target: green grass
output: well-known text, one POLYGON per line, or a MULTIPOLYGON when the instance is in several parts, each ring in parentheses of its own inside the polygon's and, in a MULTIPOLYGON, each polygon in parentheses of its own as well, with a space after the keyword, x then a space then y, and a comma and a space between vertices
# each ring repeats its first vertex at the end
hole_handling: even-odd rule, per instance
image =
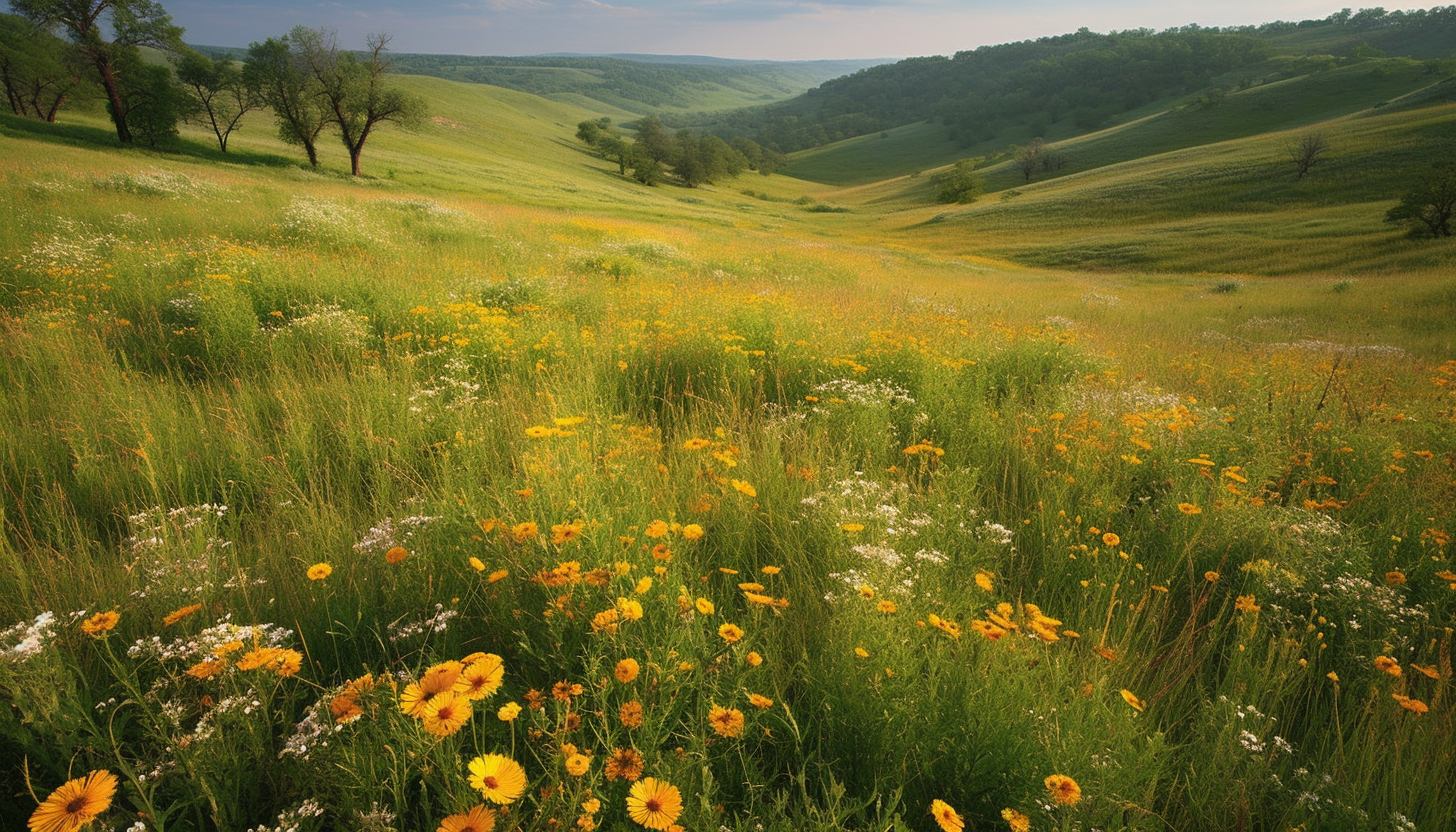
POLYGON ((122 785, 102 824, 178 830, 256 829, 315 801, 301 828, 429 829, 483 801, 465 775, 476 755, 510 755, 529 779, 498 827, 631 829, 627 784, 603 766, 615 749, 636 749, 647 774, 681 790, 685 829, 933 831, 932 800, 948 801, 972 828, 1004 828, 1003 810, 1025 812, 1037 829, 1234 830, 1447 828, 1455 822, 1449 653, 1456 597, 1450 586, 1456 370, 1449 246, 1413 243, 1381 224, 1380 169, 1421 156, 1451 124, 1449 105, 1330 123, 1334 156, 1304 184, 1275 181, 1284 135, 1242 138, 1082 172, 956 208, 928 205, 919 180, 838 189, 771 175, 693 189, 633 185, 571 138, 584 109, 481 86, 408 77, 437 117, 416 134, 382 129, 364 151, 364 178, 347 177, 342 148, 323 145, 323 171, 311 171, 255 117, 223 160, 189 127, 176 154, 112 147, 99 112, 51 128, 0 120, 0 605, 1 828, 21 828, 40 800, 71 777, 106 768, 122 785), (504 681, 456 732, 437 737, 399 706, 408 684, 479 651, 502 657, 504 681), (1083 795, 1074 806, 1050 803, 1048 776, 1071 776, 1083 795), (270 645, 286 673, 236 660, 270 645), (15 648, 47 611, 57 617, 32 650, 15 648), (88 636, 79 624, 114 609, 116 629, 88 636))
MULTIPOLYGON (((968 255, 997 256, 1036 266, 1118 271, 1280 275, 1303 274, 1344 275, 1427 271, 1437 275, 1452 262, 1453 250, 1446 241, 1423 242, 1406 238, 1402 229, 1384 223, 1384 214, 1411 182, 1445 152, 1456 111, 1447 103, 1417 109, 1375 110, 1285 132, 1273 132, 1124 161, 1027 185, 1004 163, 986 170, 992 191, 970 206, 934 205, 930 176, 897 179, 843 191, 838 198, 853 207, 874 208, 879 217, 871 222, 875 232, 903 244, 968 255), (1329 141, 1330 153, 1304 179, 1296 181, 1286 148, 1307 131, 1318 131, 1329 141)), ((1080 153, 1078 142, 1058 148, 1072 159, 1080 153)), ((1086 145, 1094 149, 1101 140, 1091 136, 1086 145)))

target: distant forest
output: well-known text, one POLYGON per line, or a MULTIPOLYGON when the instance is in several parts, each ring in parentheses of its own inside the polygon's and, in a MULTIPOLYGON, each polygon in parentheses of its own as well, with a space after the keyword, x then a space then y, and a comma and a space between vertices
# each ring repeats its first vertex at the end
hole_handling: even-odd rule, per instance
POLYGON ((1099 128, 1119 116, 1159 100, 1204 90, 1221 81, 1235 85, 1253 83, 1257 76, 1302 74, 1346 61, 1386 55, 1429 59, 1444 58, 1456 52, 1456 5, 1422 11, 1345 10, 1324 19, 1227 28, 1186 27, 1158 32, 1146 29, 1100 34, 1083 29, 1071 34, 980 48, 946 57, 915 58, 869 68, 825 83, 803 95, 781 103, 712 114, 663 119, 672 125, 691 125, 726 137, 745 136, 774 151, 792 152, 925 120, 943 123, 952 139, 966 147, 1010 132, 1026 133, 1026 139, 1042 134, 1048 125, 1068 121, 1078 132, 1099 128))

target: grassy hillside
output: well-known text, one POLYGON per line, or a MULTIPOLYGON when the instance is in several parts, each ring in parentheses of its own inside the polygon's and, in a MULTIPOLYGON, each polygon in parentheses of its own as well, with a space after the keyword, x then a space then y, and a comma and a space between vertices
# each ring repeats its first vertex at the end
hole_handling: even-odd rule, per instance
MULTIPOLYGON (((1387 106, 1401 106, 1406 97, 1422 101, 1452 91, 1451 75, 1431 72, 1427 64, 1407 59, 1382 59, 1264 82, 1252 78, 1244 89, 1234 89, 1214 99, 1186 96, 1154 105, 1131 114, 1128 123, 1057 142, 1058 137, 1076 132, 1071 124, 1051 125, 1044 135, 1065 163, 1057 176, 1160 153, 1273 131, 1286 130, 1387 106)), ((888 132, 889 142, 881 135, 863 137, 794 154, 786 174, 832 185, 857 185, 946 165, 958 159, 994 155, 1005 150, 1005 136, 965 148, 948 139, 941 127, 926 122, 888 132)), ((992 172, 991 187, 997 190, 1010 187, 1022 177, 1007 165, 992 172)), ((1284 73, 1271 72, 1272 79, 1284 73)))
MULTIPOLYGON (((794 99, 773 105, 703 117, 699 123, 721 135, 749 135, 764 146, 788 152, 803 151, 796 174, 831 184, 860 184, 882 175, 913 173, 931 156, 948 163, 952 143, 962 148, 961 157, 990 155, 1037 138, 1058 141, 1117 126, 1194 101, 1215 105, 1233 91, 1363 65, 1376 58, 1400 58, 1398 66, 1417 67, 1434 81, 1456 73, 1456 13, 1451 6, 1388 14, 1382 9, 1340 12, 1326 19, 1213 29, 1191 26, 1163 31, 1139 30, 1101 34, 1082 29, 1075 33, 881 65, 824 84, 794 99), (871 137, 888 133, 898 139, 893 148, 906 162, 872 161, 871 137), (937 129, 906 129, 924 123, 937 129)), ((1277 109, 1244 124, 1245 136, 1271 128, 1269 117, 1276 112, 1299 118, 1322 106, 1346 107, 1362 99, 1359 88, 1345 97, 1338 72, 1327 85, 1311 84, 1304 99, 1291 106, 1264 99, 1277 109)), ((1398 83, 1372 83, 1372 92, 1405 93, 1398 83)), ((1404 75, 1388 63, 1382 71, 1404 75)))
POLYGON ((636 186, 571 138, 586 109, 486 86, 409 77, 435 117, 417 134, 381 129, 364 152, 364 178, 347 177, 343 148, 323 146, 324 171, 311 171, 255 117, 223 158, 191 127, 180 154, 115 148, 101 113, 72 113, 54 127, 0 116, 0 720, 0 829, 78 810, 64 784, 93 772, 119 781, 114 797, 85 801, 108 829, 202 830, 724 828, 737 832, 975 829, 1278 830, 1451 828, 1456 822, 1451 646, 1456 598, 1450 551, 1456 501, 1456 292, 1448 242, 1416 244, 1377 224, 1386 207, 1374 174, 1450 132, 1452 104, 1348 117, 1325 124, 1336 155, 1291 192, 1275 186, 1281 134, 1243 137, 1076 173, 953 209, 927 204, 925 176, 844 189, 756 174, 698 189, 636 186), (1143 253, 1129 269, 1072 270, 1119 246, 1143 253), (1200 274, 1242 256, 1249 275, 1200 274))
POLYGON ((1164 153, 1155 150, 1173 134, 1160 118, 1053 146, 1074 163, 1105 153, 1105 166, 1027 185, 1009 161, 986 169, 991 191, 971 206, 944 206, 933 202, 933 172, 840 191, 833 198, 859 212, 881 238, 932 250, 1007 257, 1029 265, 1088 269, 1221 274, 1351 274, 1447 268, 1456 254, 1449 241, 1423 242, 1406 239, 1383 219, 1386 209, 1434 162, 1447 157, 1456 125, 1456 106, 1443 104, 1416 109, 1373 109, 1284 132, 1272 132, 1164 153), (1327 139, 1331 152, 1302 180, 1297 180, 1288 156, 1288 146, 1312 130, 1327 139), (1132 159, 1141 147, 1151 153, 1132 159))

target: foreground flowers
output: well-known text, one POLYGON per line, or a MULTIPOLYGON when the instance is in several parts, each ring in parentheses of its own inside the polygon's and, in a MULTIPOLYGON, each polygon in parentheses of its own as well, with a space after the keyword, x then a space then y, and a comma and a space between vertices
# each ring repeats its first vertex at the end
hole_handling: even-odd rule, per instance
POLYGON ((1007 822, 1012 832, 1029 832, 1030 828, 1030 818, 1026 815, 1016 810, 1009 808, 1004 808, 1001 813, 1002 818, 1007 822))
POLYGON ((728 738, 734 738, 740 736, 743 732, 745 721, 743 713, 735 708, 725 708, 721 706, 712 706, 709 715, 709 721, 714 731, 720 736, 728 738))
POLYGON ((474 758, 468 765, 469 775, 469 784, 476 789, 489 801, 502 805, 512 803, 524 793, 527 783, 524 769, 512 759, 495 753, 474 758))
POLYGON ((649 829, 666 830, 675 823, 682 811, 682 799, 678 788, 668 783, 649 776, 634 784, 626 800, 627 810, 633 821, 649 829))
POLYGON ((938 825, 943 832, 961 832, 964 828, 964 821, 954 808, 944 801, 937 799, 931 803, 931 811, 938 825))
POLYGON ((482 804, 478 804, 467 812, 448 816, 442 820, 437 832, 492 832, 496 822, 495 812, 482 804))
POLYGON ((119 613, 115 611, 110 611, 95 614, 81 623, 80 628, 86 635, 98 636, 113 629, 119 621, 120 617, 119 613))
POLYGON ((108 771, 100 770, 91 772, 84 777, 68 781, 51 793, 34 811, 28 822, 29 832, 74 832, 89 823, 109 808, 117 787, 117 777, 108 771))

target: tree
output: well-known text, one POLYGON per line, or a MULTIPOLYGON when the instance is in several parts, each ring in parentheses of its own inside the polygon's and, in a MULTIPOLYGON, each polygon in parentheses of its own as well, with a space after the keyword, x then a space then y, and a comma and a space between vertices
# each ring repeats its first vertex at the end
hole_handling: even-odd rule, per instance
POLYGON ((59 28, 72 40, 78 53, 96 70, 108 100, 108 107, 120 141, 126 143, 133 141, 133 134, 128 122, 130 111, 118 72, 118 63, 136 54, 139 46, 150 46, 173 52, 180 48, 183 29, 173 24, 171 18, 156 0, 10 0, 13 9, 32 22, 47 29, 59 28), (101 31, 101 18, 110 17, 113 38, 105 41, 101 31))
POLYGON ((184 52, 176 67, 178 79, 194 92, 200 108, 198 112, 213 130, 222 152, 226 153, 229 135, 236 130, 243 115, 264 105, 259 89, 246 83, 241 69, 231 60, 214 60, 191 49, 184 52))
POLYGON ((1030 182, 1032 175, 1043 167, 1043 156, 1046 151, 1043 139, 1038 137, 1034 139, 1026 146, 1016 149, 1014 158, 1017 169, 1022 173, 1026 182, 1030 182))
POLYGON ((390 37, 386 34, 369 35, 363 58, 338 49, 335 32, 297 27, 289 34, 315 81, 331 122, 340 132, 340 136, 349 154, 352 174, 359 175, 362 150, 373 130, 381 124, 393 123, 408 129, 416 128, 425 117, 426 105, 422 98, 385 84, 384 78, 391 65, 385 54, 390 37))
POLYGON ((1410 224, 1412 236, 1452 237, 1451 221, 1456 211, 1456 166, 1446 164, 1433 168, 1417 186, 1402 196, 1400 202, 1386 214, 1386 222, 1410 224))
POLYGON ((657 160, 643 152, 642 152, 640 144, 634 145, 634 152, 632 158, 632 177, 644 185, 653 186, 660 182, 664 172, 663 165, 657 160))
POLYGON ((1295 169, 1297 180, 1301 180, 1317 162, 1321 160, 1329 151, 1327 142, 1322 133, 1308 133, 1301 136, 1298 140, 1287 145, 1287 151, 1295 169))
POLYGON ((985 181, 975 172, 980 159, 964 159, 956 162, 952 168, 941 175, 937 183, 937 201, 944 203, 952 203, 967 204, 975 201, 983 191, 985 181))
POLYGON ((146 61, 140 50, 128 50, 119 54, 114 64, 117 71, 118 93, 127 113, 127 125, 132 134, 153 148, 177 138, 177 123, 196 114, 197 106, 185 88, 178 83, 170 65, 146 61))
POLYGON ((657 117, 649 115, 640 120, 636 128, 638 148, 641 152, 655 161, 661 163, 669 162, 674 155, 675 151, 673 140, 657 117))
POLYGON ((606 135, 611 125, 611 119, 604 117, 599 119, 585 120, 579 123, 576 136, 589 146, 596 146, 599 140, 606 135))
POLYGON ((65 42, 23 18, 13 15, 0 15, 0 84, 4 89, 7 102, 16 115, 37 118, 53 123, 61 106, 79 90, 81 72, 74 59, 74 53, 65 42))
POLYGON ((274 111, 280 140, 303 147, 311 166, 318 167, 317 139, 328 122, 328 116, 312 76, 287 35, 280 38, 269 38, 264 43, 250 43, 248 59, 243 68, 244 84, 257 90, 264 103, 274 111))
POLYGON ((634 144, 618 136, 605 134, 598 139, 596 146, 603 158, 618 164, 620 174, 625 176, 637 157, 637 152, 634 144))

